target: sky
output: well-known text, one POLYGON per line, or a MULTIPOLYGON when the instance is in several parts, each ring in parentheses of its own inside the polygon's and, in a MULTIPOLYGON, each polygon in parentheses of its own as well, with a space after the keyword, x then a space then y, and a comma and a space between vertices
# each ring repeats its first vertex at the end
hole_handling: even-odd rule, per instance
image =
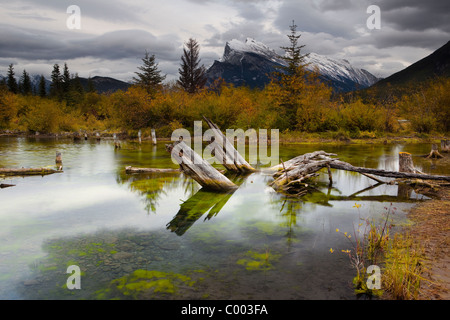
POLYGON ((146 51, 155 56, 162 74, 167 74, 167 81, 177 80, 184 43, 190 38, 194 38, 200 45, 200 61, 207 68, 222 57, 226 42, 235 39, 244 41, 248 37, 264 43, 282 55, 282 46, 288 45, 289 27, 294 20, 300 38, 299 44, 304 46, 302 53, 313 52, 330 57, 346 59, 356 67, 364 68, 378 77, 386 77, 427 56, 450 40, 450 1, 444 0, 163 0, 0 0, 0 75, 6 75, 8 66, 12 63, 17 76, 25 69, 30 74, 41 74, 49 78, 54 64, 67 64, 71 73, 78 73, 80 77, 108 76, 124 81, 131 81, 142 61, 146 51), (367 10, 372 4, 379 7, 379 20, 374 20, 376 12, 367 10), (73 20, 75 11, 67 10, 73 4, 80 9, 78 19, 73 20), (379 28, 370 28, 374 21, 379 21, 379 28))

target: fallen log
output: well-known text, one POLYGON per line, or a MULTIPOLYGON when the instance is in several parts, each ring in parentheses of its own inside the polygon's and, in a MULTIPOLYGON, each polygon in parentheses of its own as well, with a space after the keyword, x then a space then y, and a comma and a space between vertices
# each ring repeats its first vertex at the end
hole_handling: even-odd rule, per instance
POLYGON ((336 160, 329 163, 331 168, 362 173, 370 174, 384 177, 399 178, 415 178, 429 180, 439 180, 450 181, 450 176, 434 175, 419 173, 401 172, 376 169, 360 167, 356 167, 348 163, 336 160))
POLYGON ((207 118, 203 116, 204 119, 212 130, 213 130, 215 139, 212 140, 209 148, 214 149, 214 155, 219 162, 228 170, 238 172, 254 172, 257 170, 251 166, 244 158, 234 147, 233 143, 231 143, 218 127, 217 125, 207 118))
POLYGON ((0 184, 0 188, 4 189, 2 188, 12 187, 16 185, 11 184, 0 184))
POLYGON ((128 165, 125 169, 125 172, 129 174, 138 173, 181 173, 181 170, 178 168, 140 168, 129 166, 128 165))
POLYGON ((208 190, 220 191, 220 192, 232 190, 237 188, 237 186, 205 160, 187 145, 182 140, 171 145, 166 144, 166 150, 171 153, 172 157, 180 166, 180 170, 187 175, 191 177, 203 187, 208 190))
POLYGON ((60 170, 57 170, 49 168, 20 168, 12 169, 4 168, 0 168, 0 175, 12 176, 17 175, 15 176, 34 175, 46 175, 56 173, 60 173, 64 171, 60 170))
POLYGON ((306 183, 307 180, 317 176, 319 171, 323 168, 327 168, 329 177, 331 173, 329 169, 336 169, 357 172, 374 180, 378 183, 387 183, 375 177, 375 176, 395 178, 410 179, 439 180, 450 181, 450 176, 433 175, 425 174, 415 169, 412 163, 411 155, 407 153, 400 153, 400 170, 409 170, 409 172, 400 172, 360 167, 356 167, 346 162, 341 161, 335 158, 329 157, 335 154, 329 154, 323 151, 317 151, 312 153, 308 153, 297 157, 270 168, 273 172, 274 179, 270 184, 276 191, 290 194, 303 195, 313 187, 310 183, 306 183), (406 162, 403 158, 407 159, 406 162), (402 158, 402 155, 406 156, 402 158))

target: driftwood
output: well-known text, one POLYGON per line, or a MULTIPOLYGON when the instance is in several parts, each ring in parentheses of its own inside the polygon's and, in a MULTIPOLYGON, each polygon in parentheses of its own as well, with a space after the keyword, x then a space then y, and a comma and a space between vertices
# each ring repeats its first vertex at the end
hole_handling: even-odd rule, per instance
POLYGON ((180 166, 181 171, 191 177, 207 190, 221 191, 221 192, 235 189, 238 187, 194 151, 182 141, 173 143, 173 145, 166 145, 166 150, 171 153, 172 157, 180 166))
MULTIPOLYGON (((387 183, 375 177, 376 176, 395 178, 412 179, 439 180, 450 181, 450 176, 432 175, 422 173, 415 169, 412 164, 412 160, 405 165, 411 172, 400 172, 360 167, 356 167, 346 162, 341 161, 335 158, 330 158, 336 154, 330 154, 323 151, 317 151, 301 155, 271 168, 275 173, 273 174, 274 180, 270 185, 277 191, 297 195, 305 195, 312 186, 307 181, 311 178, 318 176, 317 172, 324 168, 331 169, 329 168, 357 172, 362 174, 380 183, 387 183)), ((411 154, 404 153, 400 153, 400 161, 402 161, 402 154, 406 155, 409 160, 411 154)), ((331 173, 329 170, 330 182, 332 182, 331 173)))
POLYGON ((140 168, 129 166, 128 165, 125 169, 125 172, 129 174, 136 173, 181 173, 181 171, 178 167, 178 169, 170 168, 140 168))
POLYGON ((213 152, 216 159, 228 170, 236 172, 254 172, 256 171, 234 147, 233 143, 228 140, 227 138, 218 127, 217 125, 207 118, 203 116, 204 119, 215 134, 208 148, 213 152))
POLYGON ((14 169, 0 168, 0 175, 13 176, 37 175, 46 175, 56 173, 60 173, 64 171, 60 170, 57 170, 49 168, 20 168, 14 169))

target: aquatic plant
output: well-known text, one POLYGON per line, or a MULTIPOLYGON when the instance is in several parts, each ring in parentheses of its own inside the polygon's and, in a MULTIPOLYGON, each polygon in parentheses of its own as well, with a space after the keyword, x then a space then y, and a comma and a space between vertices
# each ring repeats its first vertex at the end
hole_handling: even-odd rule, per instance
MULTIPOLYGON (((390 207, 385 208, 387 211, 383 222, 379 225, 367 218, 360 218, 363 222, 358 224, 358 229, 353 232, 354 238, 347 232, 342 232, 337 228, 336 233, 342 233, 348 239, 351 244, 352 250, 340 250, 344 253, 348 254, 352 265, 356 271, 356 275, 353 280, 356 295, 357 294, 366 294, 370 296, 380 296, 383 291, 379 289, 373 289, 368 287, 367 282, 367 268, 372 265, 380 264, 383 253, 386 251, 389 241, 389 231, 393 225, 388 225, 390 216, 396 209, 391 203, 390 207)), ((353 207, 359 210, 362 205, 356 203, 353 207)))
POLYGON ((126 276, 111 281, 110 287, 96 292, 97 299, 114 298, 128 298, 138 299, 146 297, 154 297, 159 294, 168 295, 172 295, 176 293, 180 286, 185 286, 192 287, 196 282, 196 280, 192 280, 190 276, 171 272, 165 272, 154 270, 147 270, 139 269, 126 276))

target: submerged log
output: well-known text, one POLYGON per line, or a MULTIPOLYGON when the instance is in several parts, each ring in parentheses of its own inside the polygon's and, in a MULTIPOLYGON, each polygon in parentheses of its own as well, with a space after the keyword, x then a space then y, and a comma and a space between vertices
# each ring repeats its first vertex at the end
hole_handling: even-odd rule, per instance
POLYGON ((22 168, 12 169, 4 168, 0 168, 0 175, 14 176, 14 175, 18 176, 31 175, 46 175, 56 173, 60 173, 64 171, 47 168, 22 168))
POLYGON ((129 166, 128 165, 125 169, 126 173, 132 174, 130 173, 181 173, 181 171, 178 167, 178 169, 172 168, 140 168, 129 166))
POLYGON ((212 141, 209 147, 213 149, 215 153, 214 155, 219 162, 226 168, 231 171, 240 172, 254 172, 256 171, 234 147, 233 143, 231 143, 218 127, 217 125, 207 118, 203 116, 204 119, 212 130, 213 130, 215 137, 212 141))
POLYGON ((166 145, 167 152, 171 153, 172 157, 180 166, 181 171, 191 177, 207 190, 222 191, 220 192, 236 189, 237 186, 205 160, 187 145, 182 140, 171 145, 166 145))

